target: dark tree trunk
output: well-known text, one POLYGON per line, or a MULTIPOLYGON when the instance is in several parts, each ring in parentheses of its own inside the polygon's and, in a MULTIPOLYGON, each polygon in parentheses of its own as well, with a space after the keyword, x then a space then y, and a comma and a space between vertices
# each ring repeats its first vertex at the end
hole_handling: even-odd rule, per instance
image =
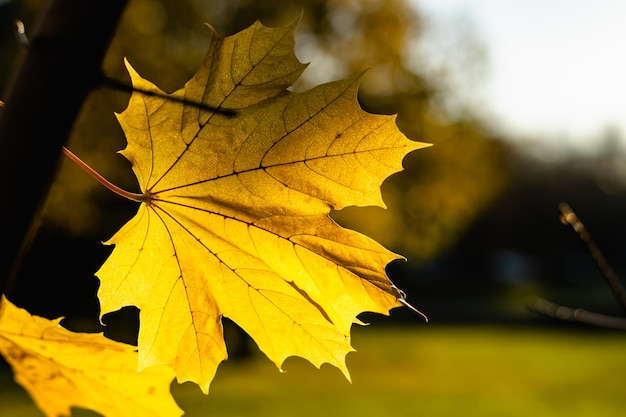
POLYGON ((57 167, 61 148, 68 136, 79 111, 89 92, 102 82, 101 64, 127 0, 51 0, 33 31, 29 34, 30 42, 13 80, 4 96, 5 104, 0 110, 0 236, 2 243, 0 253, 0 291, 6 290, 19 267, 20 259, 35 230, 39 212, 57 167))

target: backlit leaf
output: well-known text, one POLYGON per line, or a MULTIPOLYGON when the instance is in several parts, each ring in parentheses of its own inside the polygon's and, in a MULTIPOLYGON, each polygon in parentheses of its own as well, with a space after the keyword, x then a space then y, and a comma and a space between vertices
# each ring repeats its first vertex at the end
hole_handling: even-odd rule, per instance
POLYGON ((237 34, 223 39, 214 34, 205 59, 195 76, 167 99, 159 89, 128 66, 134 88, 156 94, 133 93, 127 109, 118 116, 129 143, 122 153, 132 164, 144 197, 137 214, 108 242, 116 248, 97 274, 101 282, 99 295, 103 315, 131 304, 140 308, 139 356, 140 368, 162 363, 174 367, 178 381, 194 380, 206 393, 219 363, 227 357, 221 326, 222 316, 230 318, 252 336, 260 348, 279 368, 288 356, 302 356, 317 366, 330 362, 349 377, 344 358, 350 350, 350 327, 364 310, 384 314, 401 303, 402 294, 388 279, 383 268, 392 260, 400 258, 364 235, 338 226, 328 215, 331 209, 370 205, 384 206, 380 192, 381 181, 402 168, 401 161, 408 152, 427 145, 409 140, 397 129, 394 116, 373 115, 361 110, 356 97, 360 77, 328 83, 298 94, 288 90, 305 68, 294 55, 294 25, 273 30, 258 23, 237 34))
POLYGON ((142 417, 147 416, 179 416, 183 414, 169 393, 170 384, 173 379, 173 372, 165 366, 149 368, 137 373, 137 355, 135 347, 107 339, 101 334, 76 333, 59 326, 60 319, 52 320, 30 315, 26 310, 17 308, 3 296, 0 302, 0 352, 13 369, 16 381, 29 393, 37 405, 46 416, 69 416, 72 407, 86 408, 108 416, 142 417))

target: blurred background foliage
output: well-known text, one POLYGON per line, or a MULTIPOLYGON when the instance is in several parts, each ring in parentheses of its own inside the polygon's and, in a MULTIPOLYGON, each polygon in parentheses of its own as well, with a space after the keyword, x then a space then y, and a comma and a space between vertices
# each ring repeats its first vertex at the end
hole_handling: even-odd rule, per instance
MULTIPOLYGON (((123 62, 126 57, 141 74, 169 93, 183 86, 202 61, 210 37, 209 24, 222 36, 232 35, 258 20, 269 26, 281 26, 301 18, 296 34, 296 53, 301 61, 311 63, 293 89, 300 90, 365 71, 358 98, 366 111, 396 115, 399 128, 412 140, 433 143, 432 147, 411 153, 404 161, 405 169, 383 183, 383 196, 388 208, 348 208, 331 214, 341 224, 369 235, 409 260, 389 265, 390 277, 433 318, 443 320, 526 320, 530 317, 524 309, 525 295, 538 292, 561 297, 563 302, 586 300, 588 308, 612 306, 611 296, 578 242, 558 221, 557 204, 565 200, 572 204, 616 261, 618 273, 622 269, 624 244, 618 237, 626 232, 618 215, 625 206, 626 186, 620 132, 606 130, 606 146, 595 154, 580 155, 550 152, 531 141, 514 141, 494 133, 477 91, 489 65, 488 53, 475 31, 465 21, 438 28, 410 0, 174 0, 130 0, 103 65, 106 75, 130 83, 123 62), (445 31, 444 42, 434 43, 425 35, 434 31, 445 31)), ((60 169, 46 204, 42 225, 13 291, 13 300, 45 316, 97 315, 95 272, 112 249, 101 244, 134 214, 136 205, 110 193, 65 158, 60 158, 60 169), (33 285, 41 289, 36 293, 30 291, 33 285), (82 302, 85 293, 93 297, 82 302)), ((125 109, 130 95, 105 87, 95 90, 83 108, 68 144, 72 150, 108 179, 127 190, 139 190, 127 160, 115 153, 125 147, 125 139, 113 113, 125 109)), ((0 90, 5 90, 21 53, 13 32, 13 20, 22 19, 31 30, 45 4, 44 0, 0 0, 0 90)))

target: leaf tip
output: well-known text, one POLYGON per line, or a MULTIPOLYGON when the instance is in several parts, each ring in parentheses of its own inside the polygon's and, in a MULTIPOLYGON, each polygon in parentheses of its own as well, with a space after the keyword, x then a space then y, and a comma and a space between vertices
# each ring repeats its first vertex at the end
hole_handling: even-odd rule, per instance
POLYGON ((397 298, 396 298, 399 303, 408 308, 414 312, 422 317, 426 323, 429 323, 429 320, 426 314, 422 312, 409 303, 406 299, 406 293, 394 285, 392 287, 393 290, 396 294, 397 298))

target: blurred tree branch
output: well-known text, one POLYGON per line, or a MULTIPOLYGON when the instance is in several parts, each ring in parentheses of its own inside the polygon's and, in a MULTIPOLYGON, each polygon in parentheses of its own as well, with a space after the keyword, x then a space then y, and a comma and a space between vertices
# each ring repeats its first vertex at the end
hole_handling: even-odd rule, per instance
POLYGON ((585 244, 588 251, 600 269, 605 280, 625 312, 626 312, 626 292, 618 277, 593 239, 583 224, 575 213, 567 203, 562 203, 559 208, 561 212, 561 221, 565 224, 569 224, 576 232, 583 243, 585 244))
MULTIPOLYGON (((577 234, 600 269, 607 284, 625 312, 626 312, 626 292, 619 278, 582 222, 570 206, 566 203, 561 203, 559 207, 562 223, 570 225, 577 234)), ((528 302, 528 308, 540 314, 566 321, 579 322, 602 327, 626 330, 626 317, 620 317, 593 312, 580 308, 574 308, 561 305, 539 297, 532 297, 528 302)))
POLYGON ((578 322, 600 327, 610 328, 622 330, 626 330, 626 318, 602 314, 593 312, 580 308, 573 308, 554 303, 540 297, 532 297, 528 302, 528 307, 532 310, 540 314, 565 321, 578 322))

